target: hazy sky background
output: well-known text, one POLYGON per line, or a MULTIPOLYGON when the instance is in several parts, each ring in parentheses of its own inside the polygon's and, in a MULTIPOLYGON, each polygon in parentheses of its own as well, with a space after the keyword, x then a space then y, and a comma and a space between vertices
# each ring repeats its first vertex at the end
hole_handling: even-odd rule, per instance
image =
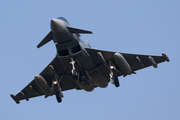
POLYGON ((0 102, 0 119, 5 120, 18 120, 22 119, 31 120, 47 120, 51 119, 56 120, 70 120, 74 119, 79 120, 113 120, 117 119, 126 120, 180 120, 180 67, 179 63, 180 57, 180 0, 113 0, 109 1, 99 0, 89 0, 91 1, 78 0, 74 1, 70 0, 48 0, 40 1, 34 0, 28 1, 18 0, 20 1, 9 0, 7 1, 1 1, 0 8, 0 31, 1 37, 0 52, 1 56, 0 63, 0 71, 1 75, 0 92, 1 97, 0 102), (96 88, 93 92, 89 92, 73 90, 65 91, 62 103, 58 104, 54 95, 44 100, 44 96, 30 99, 28 102, 24 100, 18 105, 10 98, 10 93, 16 94, 32 81, 35 75, 40 73, 51 61, 56 56, 56 49, 53 42, 47 44, 38 50, 36 46, 47 34, 50 30, 50 20, 61 16, 65 17, 72 27, 85 29, 93 31, 93 35, 82 35, 81 37, 85 42, 89 39, 92 48, 114 51, 129 53, 158 55, 165 51, 172 61, 159 64, 157 70, 152 67, 137 71, 137 75, 132 75, 125 77, 119 77, 121 85, 119 88, 115 88, 110 82, 108 88, 96 88))

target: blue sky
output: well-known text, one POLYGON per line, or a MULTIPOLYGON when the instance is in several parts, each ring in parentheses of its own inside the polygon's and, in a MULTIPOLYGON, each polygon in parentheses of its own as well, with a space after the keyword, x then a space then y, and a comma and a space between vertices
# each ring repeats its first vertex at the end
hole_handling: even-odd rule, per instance
POLYGON ((180 90, 179 63, 180 57, 179 53, 180 49, 180 1, 176 0, 135 0, 110 0, 112 1, 96 0, 87 1, 79 0, 74 1, 70 0, 62 1, 54 0, 34 1, 36 0, 27 1, 11 1, 1 1, 0 8, 0 29, 1 37, 0 52, 1 56, 0 63, 1 67, 0 69, 1 77, 0 92, 1 96, 0 103, 0 119, 5 119, 9 120, 16 119, 27 119, 25 120, 40 119, 46 120, 53 119, 58 119, 69 120, 73 119, 82 120, 101 120, 117 119, 128 120, 161 120, 159 119, 167 120, 171 119, 176 120, 180 120, 180 90), (81 38, 86 42, 87 38, 93 48, 120 52, 141 54, 160 55, 165 51, 172 61, 159 64, 157 70, 152 67, 137 71, 137 75, 131 75, 124 78, 119 76, 121 86, 117 88, 110 84, 106 89, 97 88, 92 92, 79 91, 75 90, 65 91, 63 101, 60 105, 56 101, 55 96, 44 99, 44 97, 32 98, 28 102, 22 101, 18 106, 10 97, 10 93, 17 93, 33 80, 34 76, 39 73, 49 64, 56 54, 56 50, 53 41, 47 44, 38 50, 36 46, 47 34, 50 30, 50 19, 64 16, 69 22, 72 27, 80 28, 90 30, 94 33, 91 35, 82 35, 81 38))

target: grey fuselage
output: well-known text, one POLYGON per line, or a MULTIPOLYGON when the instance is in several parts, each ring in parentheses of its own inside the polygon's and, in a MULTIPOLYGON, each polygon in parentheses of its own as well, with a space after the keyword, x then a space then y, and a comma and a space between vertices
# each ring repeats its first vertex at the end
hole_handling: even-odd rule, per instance
POLYGON ((83 30, 78 29, 70 28, 69 24, 65 18, 61 17, 60 18, 54 19, 52 19, 50 24, 51 28, 51 31, 53 36, 53 40, 56 44, 57 53, 57 57, 61 63, 61 64, 68 65, 63 69, 66 69, 67 73, 72 72, 69 74, 77 75, 77 83, 79 84, 80 88, 85 90, 87 91, 91 91, 95 88, 93 87, 103 87, 101 88, 107 87, 108 83, 108 80, 103 75, 93 60, 85 49, 91 46, 89 44, 87 45, 82 41, 78 32, 86 33, 86 30, 83 31, 83 30), (93 72, 96 71, 97 75, 93 75, 93 72))

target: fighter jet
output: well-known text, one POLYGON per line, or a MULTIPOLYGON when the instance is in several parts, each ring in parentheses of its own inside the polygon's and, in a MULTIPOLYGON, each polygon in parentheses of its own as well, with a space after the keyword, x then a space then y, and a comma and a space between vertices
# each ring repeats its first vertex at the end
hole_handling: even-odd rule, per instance
POLYGON ((63 95, 63 91, 74 89, 79 90, 84 90, 88 92, 93 91, 94 88, 98 87, 103 88, 107 88, 109 81, 116 86, 114 87, 119 87, 120 85, 118 78, 120 76, 125 76, 137 73, 135 71, 151 66, 157 69, 157 64, 165 61, 169 62, 168 56, 164 53, 162 53, 162 56, 145 55, 135 54, 131 54, 118 52, 114 52, 101 50, 91 48, 89 41, 88 40, 86 45, 80 38, 80 34, 92 34, 92 32, 87 30, 80 29, 71 27, 66 19, 62 17, 55 18, 57 19, 52 19, 50 23, 51 31, 47 35, 37 46, 38 49, 47 43, 52 40, 55 44, 57 50, 57 54, 50 64, 39 74, 35 75, 34 79, 24 88, 20 92, 15 95, 11 94, 10 95, 17 104, 19 104, 21 100, 25 100, 29 101, 29 98, 31 98, 45 95, 45 98, 55 95, 58 103, 62 102, 63 95))

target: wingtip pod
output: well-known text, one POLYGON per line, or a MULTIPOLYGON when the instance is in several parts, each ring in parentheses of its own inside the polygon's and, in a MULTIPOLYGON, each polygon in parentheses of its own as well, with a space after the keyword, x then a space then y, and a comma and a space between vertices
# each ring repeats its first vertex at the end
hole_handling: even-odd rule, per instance
POLYGON ((10 95, 13 100, 18 104, 21 102, 14 96, 15 95, 11 93, 10 95))
POLYGON ((162 55, 167 62, 171 61, 170 60, 168 56, 163 52, 162 55))

